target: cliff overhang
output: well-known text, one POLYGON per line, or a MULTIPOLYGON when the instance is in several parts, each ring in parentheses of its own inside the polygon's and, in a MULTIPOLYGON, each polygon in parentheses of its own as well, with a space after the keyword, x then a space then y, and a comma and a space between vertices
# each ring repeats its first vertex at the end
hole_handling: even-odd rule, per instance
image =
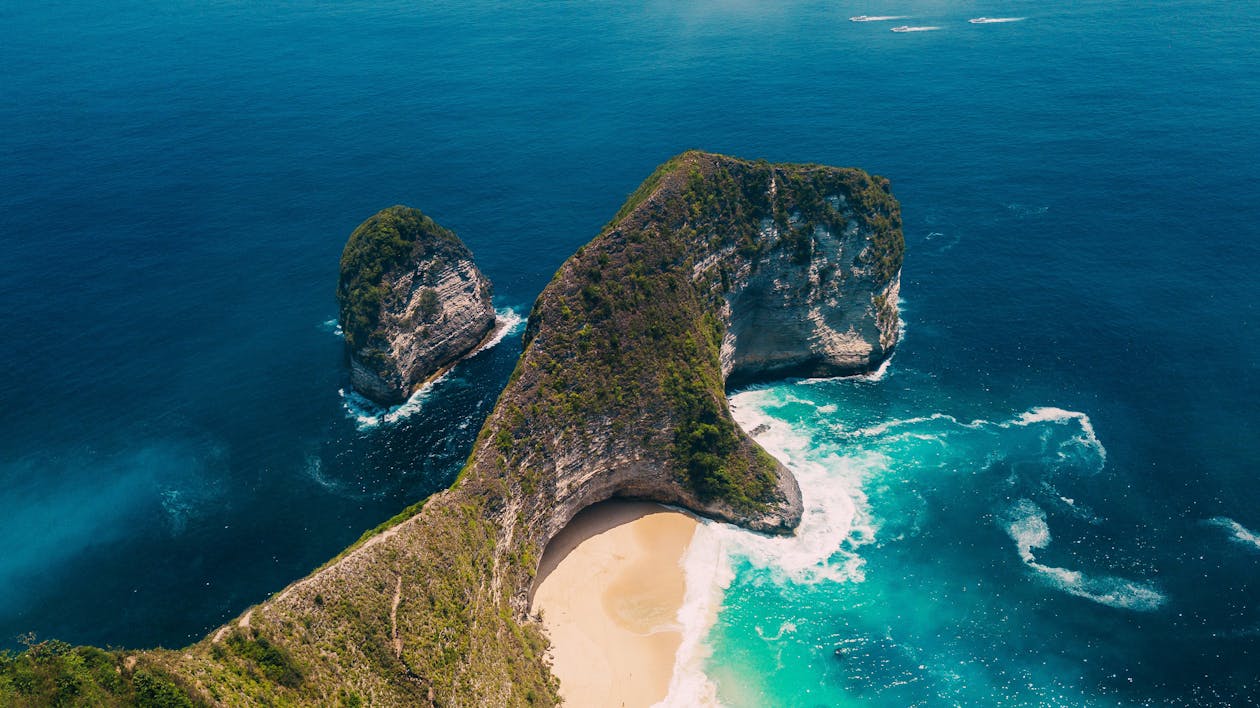
POLYGON ((614 496, 660 501, 764 533, 791 533, 801 518, 801 496, 793 476, 733 423, 725 393, 732 382, 797 373, 852 374, 876 368, 897 345, 897 294, 903 247, 899 207, 885 180, 855 169, 755 162, 695 151, 670 159, 642 184, 600 234, 563 264, 532 307, 524 351, 454 486, 397 515, 320 569, 183 651, 119 655, 118 670, 126 680, 142 671, 161 677, 192 700, 218 705, 337 704, 504 706, 555 705, 559 693, 545 661, 546 639, 528 612, 529 591, 546 543, 583 508, 614 496))

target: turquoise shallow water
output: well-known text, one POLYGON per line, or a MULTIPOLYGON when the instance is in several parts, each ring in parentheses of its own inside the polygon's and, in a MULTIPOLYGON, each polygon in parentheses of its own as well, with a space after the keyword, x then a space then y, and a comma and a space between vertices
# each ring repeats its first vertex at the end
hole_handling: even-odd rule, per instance
POLYGON ((0 5, 0 442, 0 645, 28 630, 77 642, 135 646, 182 645, 301 576, 401 507, 449 484, 520 351, 513 335, 430 390, 417 413, 372 425, 347 404, 340 340, 330 331, 338 254, 348 233, 366 216, 397 201, 421 207, 463 237, 495 284, 499 306, 525 311, 559 264, 602 225, 653 166, 690 146, 751 157, 861 166, 891 178, 904 211, 908 252, 902 288, 907 337, 883 380, 780 385, 736 396, 745 414, 774 421, 764 441, 808 476, 831 535, 807 550, 740 543, 705 665, 728 704, 1247 704, 1257 697, 1260 419, 1256 303, 1260 298, 1260 141, 1260 13, 1254 3, 1042 3, 915 0, 903 3, 698 1, 694 3, 284 2, 16 2, 0 5), (858 15, 905 15, 934 31, 892 34, 887 23, 850 23, 858 15), (1026 18, 997 26, 966 23, 977 15, 1026 18))

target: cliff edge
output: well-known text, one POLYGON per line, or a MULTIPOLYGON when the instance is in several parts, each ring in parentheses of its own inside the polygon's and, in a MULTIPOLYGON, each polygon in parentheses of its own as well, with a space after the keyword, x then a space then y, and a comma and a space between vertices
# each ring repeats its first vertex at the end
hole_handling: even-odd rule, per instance
POLYGON ((337 291, 341 324, 349 350, 352 386, 361 394, 378 403, 387 405, 403 402, 423 382, 477 348, 495 326, 490 283, 478 269, 467 247, 453 234, 416 209, 396 205, 378 212, 355 229, 343 250, 337 291))
POLYGON ((186 649, 114 655, 123 686, 156 685, 199 703, 218 705, 554 705, 560 699, 545 660, 546 638, 528 614, 528 594, 545 544, 583 507, 614 496, 667 502, 764 533, 791 533, 801 517, 800 493, 792 476, 733 423, 724 393, 728 382, 801 374, 846 374, 871 370, 890 354, 897 340, 897 293, 903 246, 899 209, 886 181, 855 169, 756 162, 690 151, 670 160, 645 181, 601 233, 563 265, 535 303, 526 332, 524 352, 455 485, 387 521, 320 569, 186 649))

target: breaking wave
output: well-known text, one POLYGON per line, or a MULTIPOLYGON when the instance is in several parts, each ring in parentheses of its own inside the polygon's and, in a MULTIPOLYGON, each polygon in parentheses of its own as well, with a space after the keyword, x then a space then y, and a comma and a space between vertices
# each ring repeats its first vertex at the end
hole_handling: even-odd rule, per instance
POLYGON ((420 411, 438 383, 442 382, 449 375, 449 371, 424 384, 403 403, 392 407, 382 407, 353 390, 339 389, 343 405, 349 417, 355 421, 356 428, 361 431, 369 430, 384 424, 393 424, 420 411))
POLYGON ((499 344, 507 337, 520 332, 527 320, 515 308, 505 307, 496 310, 496 329, 494 335, 472 352, 469 356, 474 356, 499 344))
POLYGON ((1051 536, 1045 511, 1029 499, 1020 499, 1006 511, 1002 520, 1006 532, 1015 543, 1019 555, 1023 563, 1036 572, 1046 582, 1064 592, 1114 608, 1141 611, 1153 611, 1165 603, 1167 598, 1153 583, 1136 581, 1113 576, 1090 576, 1081 571, 1046 565, 1037 561, 1033 551, 1048 548, 1051 536))
POLYGON ((1227 517, 1219 516, 1208 519, 1205 523, 1219 527, 1229 532, 1231 541, 1255 550, 1260 550, 1260 534, 1245 527, 1236 521, 1227 517))
MULTIPOLYGON (((383 424, 393 424, 418 412, 431 395, 436 385, 446 379, 450 370, 427 382, 411 395, 404 403, 390 407, 383 407, 350 389, 338 389, 348 416, 355 421, 357 430, 364 431, 375 428, 383 424)), ((493 336, 468 355, 469 357, 477 355, 499 344, 510 335, 520 332, 526 320, 515 308, 505 307, 496 311, 497 330, 493 336)))

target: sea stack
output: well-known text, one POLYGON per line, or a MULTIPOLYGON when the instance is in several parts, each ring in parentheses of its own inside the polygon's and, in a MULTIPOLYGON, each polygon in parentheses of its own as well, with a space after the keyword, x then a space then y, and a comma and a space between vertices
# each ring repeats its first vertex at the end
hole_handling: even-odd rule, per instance
POLYGON ((492 332, 495 326, 491 284, 476 266, 471 253, 458 237, 415 208, 395 206, 382 210, 359 225, 351 235, 341 257, 337 295, 340 307, 340 322, 347 342, 353 389, 376 403, 387 405, 403 402, 424 382, 476 349, 492 332))
MULTIPOLYGON (((887 180, 856 169, 804 164, 776 164, 692 151, 668 161, 644 181, 602 231, 564 263, 533 305, 517 366, 487 418, 454 485, 402 511, 329 563, 181 652, 144 652, 121 674, 140 687, 142 671, 169 678, 171 687, 210 705, 248 689, 244 704, 335 705, 371 701, 374 705, 553 706, 561 700, 540 623, 531 615, 530 596, 546 546, 585 508, 612 498, 664 503, 765 534, 793 534, 805 510, 796 478, 736 424, 726 396, 732 380, 869 372, 889 357, 897 341, 897 295, 904 248, 900 209, 887 180)), ((457 240, 415 210, 393 208, 367 221, 352 237, 342 261, 342 318, 363 391, 376 384, 397 397, 430 372, 468 351, 492 327, 488 287, 457 240), (421 360, 411 347, 453 337, 464 331, 463 343, 421 360)))

